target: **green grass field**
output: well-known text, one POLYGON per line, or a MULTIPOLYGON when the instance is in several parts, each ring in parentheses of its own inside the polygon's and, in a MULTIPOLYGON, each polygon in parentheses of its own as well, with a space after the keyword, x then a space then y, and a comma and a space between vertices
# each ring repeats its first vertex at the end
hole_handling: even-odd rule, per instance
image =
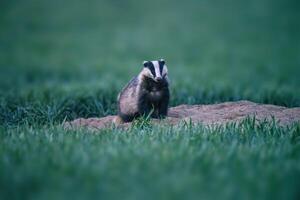
POLYGON ((224 127, 208 127, 185 124, 178 128, 162 126, 133 127, 129 130, 108 129, 94 133, 84 130, 65 131, 60 124, 65 120, 70 120, 80 117, 99 117, 116 113, 116 99, 118 91, 135 75, 140 71, 143 60, 164 58, 168 65, 171 82, 171 106, 182 104, 207 104, 245 99, 257 102, 292 107, 300 107, 300 11, 300 3, 296 0, 255 0, 251 1, 237 0, 222 1, 200 0, 175 1, 167 0, 105 0, 99 1, 59 0, 1 0, 0 6, 0 199, 204 199, 300 199, 300 123, 287 127, 280 127, 275 123, 254 125, 250 118, 239 125, 228 124, 224 127))

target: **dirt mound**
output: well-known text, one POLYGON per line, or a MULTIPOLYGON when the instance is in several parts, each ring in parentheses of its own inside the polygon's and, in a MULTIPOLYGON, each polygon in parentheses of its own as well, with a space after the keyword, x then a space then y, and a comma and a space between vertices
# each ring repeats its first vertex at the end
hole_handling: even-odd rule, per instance
MULTIPOLYGON (((300 107, 294 108, 289 108, 278 106, 273 105, 259 104, 248 101, 238 101, 236 102, 229 102, 217 104, 207 105, 180 105, 175 107, 169 108, 168 117, 164 120, 151 120, 155 123, 163 123, 171 125, 176 125, 180 122, 184 120, 188 121, 192 120, 193 123, 201 123, 207 125, 220 125, 225 124, 229 122, 239 122, 247 117, 251 117, 255 116, 257 122, 265 120, 273 120, 273 118, 277 121, 279 125, 285 126, 300 121, 300 107)), ((99 129, 106 128, 112 126, 112 122, 115 116, 108 116, 101 118, 91 118, 85 119, 81 118, 70 122, 67 122, 63 125, 67 128, 80 128, 82 127, 92 129, 99 129)), ((127 127, 131 125, 131 123, 127 123, 120 126, 127 127)))

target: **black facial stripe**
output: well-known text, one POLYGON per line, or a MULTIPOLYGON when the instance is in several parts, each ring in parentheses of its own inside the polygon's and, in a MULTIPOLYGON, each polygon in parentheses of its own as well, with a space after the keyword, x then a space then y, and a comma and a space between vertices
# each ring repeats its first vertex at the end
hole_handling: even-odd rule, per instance
POLYGON ((148 62, 150 63, 147 65, 147 67, 151 72, 154 77, 156 77, 155 70, 154 66, 152 62, 148 62))
POLYGON ((163 61, 159 61, 160 74, 162 75, 163 69, 165 62, 163 61))

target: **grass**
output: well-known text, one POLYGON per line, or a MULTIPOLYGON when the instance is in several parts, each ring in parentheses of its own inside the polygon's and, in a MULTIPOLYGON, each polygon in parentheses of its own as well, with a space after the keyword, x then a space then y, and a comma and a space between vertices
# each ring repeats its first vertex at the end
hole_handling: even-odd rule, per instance
POLYGON ((111 130, 103 130, 94 135, 85 130, 65 131, 61 127, 33 128, 25 127, 1 132, 1 194, 3 198, 25 199, 29 198, 38 199, 52 199, 69 198, 84 199, 88 198, 137 199, 172 198, 170 199, 195 198, 223 198, 228 199, 239 198, 280 199, 284 198, 295 199, 300 196, 298 191, 300 170, 300 155, 299 142, 300 130, 299 126, 286 129, 279 128, 272 124, 265 124, 260 127, 253 126, 247 121, 237 127, 233 125, 222 127, 207 128, 200 126, 192 127, 186 126, 176 129, 168 127, 156 127, 143 129, 134 128, 129 131, 111 130))
POLYGON ((158 199, 220 199, 298 199, 300 195, 298 191, 300 175, 299 123, 289 127, 280 127, 275 123, 263 123, 255 127, 250 119, 239 125, 229 124, 225 127, 207 127, 184 124, 178 128, 164 127, 153 127, 146 121, 140 121, 130 130, 107 129, 94 134, 87 130, 65 131, 60 124, 65 120, 70 120, 80 117, 99 117, 116 113, 116 98, 118 92, 130 78, 138 73, 143 61, 163 57, 167 61, 171 83, 171 106, 182 104, 207 104, 245 99, 257 102, 292 107, 300 107, 300 69, 300 45, 299 2, 294 0, 230 1, 189 0, 184 2, 165 0, 143 1, 131 0, 123 1, 35 0, 3 0, 0 4, 0 175, 0 199, 90 199, 95 198, 158 199))

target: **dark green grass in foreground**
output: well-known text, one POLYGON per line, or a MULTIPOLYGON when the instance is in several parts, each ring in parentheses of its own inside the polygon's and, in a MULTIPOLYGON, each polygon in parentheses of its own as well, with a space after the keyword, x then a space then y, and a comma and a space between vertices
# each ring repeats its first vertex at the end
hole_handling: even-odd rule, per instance
POLYGON ((221 199, 299 199, 300 162, 299 125, 278 128, 276 124, 264 124, 254 127, 251 120, 238 127, 231 126, 220 128, 191 127, 187 125, 177 128, 163 127, 141 128, 137 126, 127 131, 111 129, 102 131, 97 134, 85 130, 71 131, 63 130, 60 125, 64 120, 70 120, 80 117, 99 117, 116 113, 116 99, 118 91, 135 75, 139 72, 143 61, 163 57, 167 61, 171 83, 171 107, 182 103, 195 104, 206 104, 244 99, 290 107, 300 106, 300 36, 300 6, 298 0, 254 0, 250 1, 236 0, 223 1, 201 0, 174 1, 168 0, 129 0, 125 1, 107 0, 1 0, 0 5, 0 199, 93 199, 97 198, 132 199, 184 199, 221 199))
POLYGON ((229 125, 225 127, 206 128, 199 126, 184 125, 180 128, 161 127, 143 128, 133 128, 129 131, 113 130, 103 130, 94 135, 86 130, 70 131, 65 131, 58 127, 54 127, 38 129, 25 127, 6 131, 1 130, 0 151, 0 193, 2 197, 17 199, 59 199, 66 198, 85 199, 89 198, 140 199, 221 199, 295 199, 299 198, 300 172, 300 125, 288 129, 279 128, 272 124, 265 123, 255 127, 250 120, 239 126, 229 125))

